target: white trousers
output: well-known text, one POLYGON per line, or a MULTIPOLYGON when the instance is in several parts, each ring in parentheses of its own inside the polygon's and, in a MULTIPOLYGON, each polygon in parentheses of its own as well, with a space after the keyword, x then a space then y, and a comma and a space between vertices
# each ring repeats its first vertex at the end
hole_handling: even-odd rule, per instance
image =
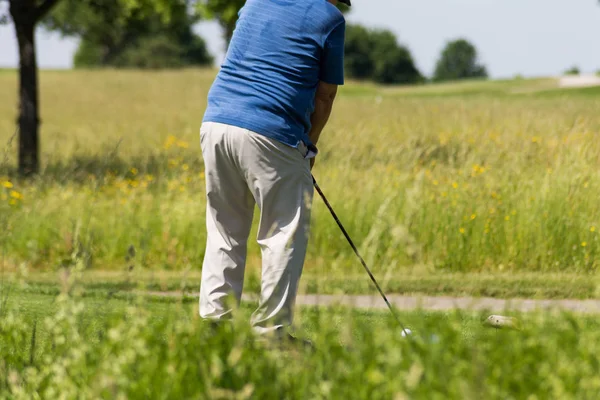
POLYGON ((205 165, 207 204, 206 218, 207 232, 207 242, 202 274, 200 297, 200 314, 202 318, 216 320, 229 318, 234 306, 239 305, 242 296, 248 239, 251 228, 255 203, 260 211, 260 221, 257 240, 262 252, 262 276, 261 291, 258 309, 252 315, 252 325, 260 334, 291 325, 293 318, 293 310, 306 253, 313 195, 313 186, 309 161, 299 150, 245 129, 217 123, 204 123, 201 128, 201 144, 205 165))

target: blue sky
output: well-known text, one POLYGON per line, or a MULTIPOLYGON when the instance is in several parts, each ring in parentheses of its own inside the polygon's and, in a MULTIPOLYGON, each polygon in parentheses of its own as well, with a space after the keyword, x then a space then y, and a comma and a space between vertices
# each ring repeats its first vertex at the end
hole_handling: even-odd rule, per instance
MULTIPOLYGON (((597 0, 359 0, 353 0, 354 7, 347 20, 373 27, 386 28, 395 32, 401 42, 410 48, 419 68, 428 76, 432 73, 437 58, 446 41, 460 37, 466 38, 474 43, 480 52, 480 59, 487 67, 493 77, 503 78, 521 74, 525 76, 543 76, 556 75, 575 64, 585 72, 594 72, 600 69, 600 6, 597 0)), ((40 68, 70 68, 77 43, 74 39, 63 39, 58 35, 38 31, 38 54, 40 68)), ((0 30, 0 67, 13 67, 17 65, 17 49, 12 26, 2 26, 0 30)), ((223 46, 219 29, 214 23, 201 23, 197 30, 207 41, 211 51, 219 57, 223 46)))

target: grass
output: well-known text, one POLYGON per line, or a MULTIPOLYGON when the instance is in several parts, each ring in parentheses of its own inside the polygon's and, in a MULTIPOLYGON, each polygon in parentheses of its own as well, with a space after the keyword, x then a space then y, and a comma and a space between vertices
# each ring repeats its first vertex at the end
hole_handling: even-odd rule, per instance
MULTIPOLYGON (((411 292, 554 297, 571 296, 585 298, 596 296, 596 278, 600 257, 600 186, 598 133, 600 129, 599 100, 578 90, 549 94, 555 83, 550 80, 520 80, 500 82, 475 82, 392 89, 354 83, 343 89, 323 141, 315 175, 369 264, 392 291, 411 292), (561 274, 568 279, 564 289, 560 287, 561 274), (460 284, 467 274, 474 283, 460 284), (518 278, 538 274, 538 278, 518 278)), ((14 173, 16 142, 10 140, 14 132, 17 74, 1 73, 0 142, 8 144, 0 156, 0 261, 4 270, 51 271, 80 264, 92 270, 135 270, 199 271, 204 253, 204 174, 197 136, 214 71, 146 72, 112 71, 40 72, 43 172, 33 181, 21 181, 14 173)), ((315 198, 313 225, 306 269, 306 291, 339 290, 355 293, 370 290, 352 253, 320 200, 315 198), (315 278, 326 276, 333 288, 326 288, 315 278)), ((254 243, 250 248, 250 280, 258 276, 259 248, 254 243)))
MULTIPOLYGON (((417 271, 397 271, 390 276, 377 276, 385 293, 391 293, 408 295, 493 297, 505 299, 516 298, 541 299, 594 299, 600 297, 598 278, 589 275, 562 273, 509 273, 498 274, 482 273, 472 274, 417 271)), ((201 277, 198 271, 140 271, 128 272, 91 270, 86 272, 80 283, 86 295, 112 296, 121 295, 141 290, 155 292, 178 292, 191 295, 197 295, 201 277)), ((351 267, 355 271, 344 275, 308 273, 303 276, 299 293, 304 294, 342 294, 347 295, 376 294, 375 289, 366 274, 361 271, 360 264, 351 267)), ((56 294, 60 293, 63 272, 36 272, 23 276, 19 274, 6 275, 5 279, 17 279, 26 284, 28 293, 56 294)), ((260 293, 260 282, 257 278, 258 270, 248 275, 245 284, 245 293, 260 293)), ((374 268, 375 274, 379 275, 379 268, 374 268)))
POLYGON ((522 331, 497 331, 482 327, 481 320, 487 314, 414 312, 401 314, 401 319, 416 332, 411 341, 401 337, 400 330, 386 313, 362 312, 343 309, 301 308, 297 314, 298 335, 314 341, 315 352, 293 347, 280 348, 251 334, 246 323, 251 308, 242 308, 233 323, 214 329, 194 316, 197 312, 195 303, 136 299, 80 298, 74 285, 71 296, 23 293, 18 286, 6 297, 7 285, 0 288, 0 386, 0 397, 7 398, 141 398, 203 398, 224 399, 253 398, 278 399, 331 398, 410 399, 593 398, 598 391, 600 329, 596 318, 565 314, 531 314, 519 316, 523 323, 522 331))

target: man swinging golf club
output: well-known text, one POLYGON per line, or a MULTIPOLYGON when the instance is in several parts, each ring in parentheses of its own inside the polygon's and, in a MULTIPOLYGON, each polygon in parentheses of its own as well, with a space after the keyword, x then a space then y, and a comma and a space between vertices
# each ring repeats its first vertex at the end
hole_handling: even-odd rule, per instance
MULTIPOLYGON (((201 144, 205 165, 207 200, 207 240, 200 294, 200 314, 202 318, 215 321, 230 318, 233 304, 241 302, 248 241, 255 203, 261 212, 257 239, 262 253, 262 279, 259 305, 252 317, 252 326, 260 334, 275 332, 287 336, 286 328, 292 324, 295 300, 306 254, 313 190, 311 169, 318 151, 316 145, 331 113, 338 86, 344 83, 343 69, 345 24, 344 17, 336 7, 338 0, 248 0, 242 9, 224 63, 208 95, 208 105, 201 129, 201 144)), ((349 6, 351 0, 339 0, 349 6)))

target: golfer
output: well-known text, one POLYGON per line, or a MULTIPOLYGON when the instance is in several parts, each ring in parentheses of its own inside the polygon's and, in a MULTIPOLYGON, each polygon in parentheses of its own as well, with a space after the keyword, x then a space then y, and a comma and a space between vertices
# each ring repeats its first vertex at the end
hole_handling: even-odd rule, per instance
MULTIPOLYGON (((201 129, 201 145, 205 166, 207 201, 206 223, 207 239, 200 293, 200 316, 208 320, 228 319, 242 295, 248 241, 255 204, 261 212, 257 240, 262 252, 262 279, 259 305, 252 317, 252 327, 260 334, 276 332, 285 336, 292 323, 294 306, 307 248, 313 191, 311 169, 318 151, 316 146, 331 113, 338 86, 344 83, 344 51, 345 19, 337 7, 338 0, 248 0, 242 9, 224 63, 208 95, 208 105, 201 129)), ((339 0, 349 5, 351 0, 339 0)))

